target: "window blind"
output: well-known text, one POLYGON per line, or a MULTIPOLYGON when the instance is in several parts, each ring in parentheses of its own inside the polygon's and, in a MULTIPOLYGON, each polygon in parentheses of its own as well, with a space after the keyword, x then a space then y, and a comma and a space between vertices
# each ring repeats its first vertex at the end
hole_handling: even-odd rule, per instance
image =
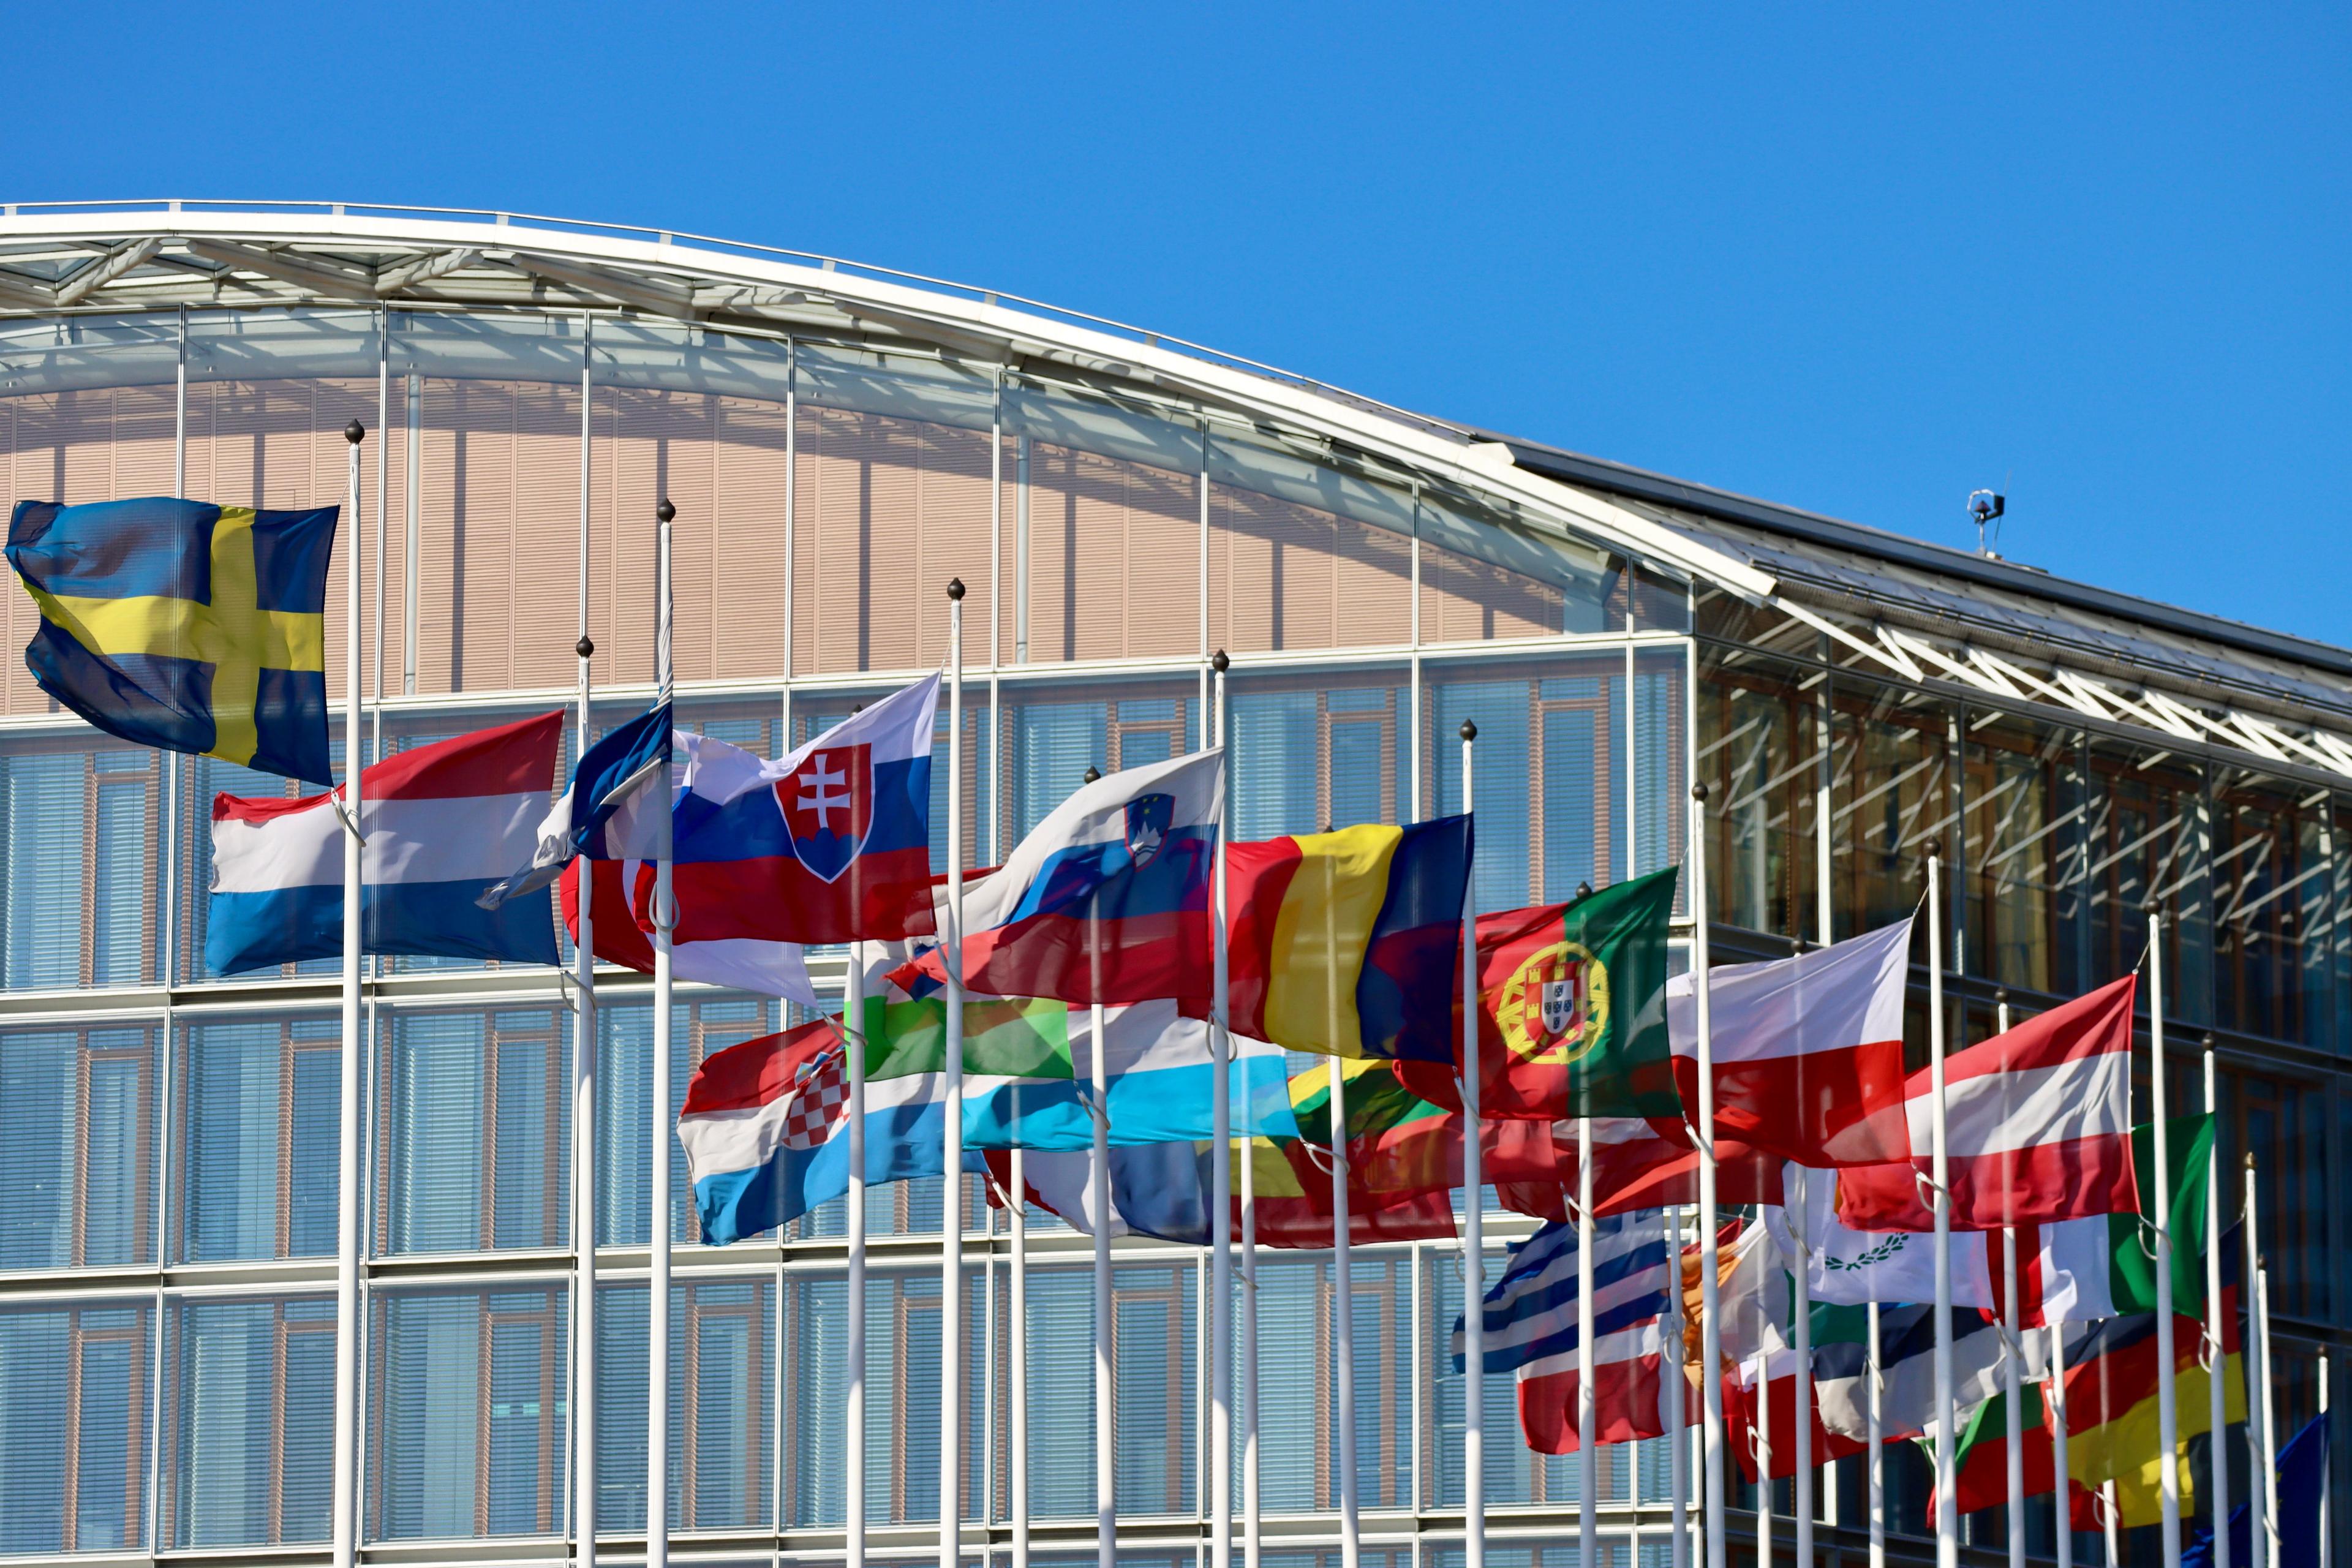
POLYGON ((468 1251, 562 1246, 568 1234, 568 1014, 540 1009, 508 1009, 492 1012, 395 1012, 387 1023, 380 1058, 377 1121, 381 1196, 377 1246, 387 1253, 468 1251))
POLYGON ((846 1379, 846 1284, 841 1276, 790 1276, 783 1283, 784 1406, 781 1413, 787 1461, 783 1522, 792 1527, 838 1525, 846 1518, 843 1466, 846 1379))
POLYGON ((185 1301, 177 1306, 168 1353, 173 1380, 166 1474, 173 1479, 169 1538, 176 1546, 198 1548, 324 1542, 330 1534, 334 1304, 331 1297, 273 1300, 185 1301))
POLYGON ((192 1262, 320 1255, 332 1252, 335 1244, 340 1022, 331 1016, 187 1026, 181 1062, 181 1169, 184 1182, 180 1258, 192 1262))
POLYGON ((147 1308, 142 1304, 92 1303, 0 1312, 0 1553, 121 1551, 142 1545, 148 1410, 147 1308))
MULTIPOLYGON (((646 1245, 650 1235, 650 1086, 653 1014, 648 1001, 599 1006, 598 1223, 600 1245, 646 1245)), ((699 999, 673 1004, 671 1068, 662 1125, 674 1127, 696 1068, 706 1055, 776 1030, 779 1013, 773 1002, 740 997, 699 999)), ((672 1238, 689 1243, 699 1238, 684 1147, 674 1136, 664 1137, 670 1164, 672 1238)))
POLYGON ((123 1266, 151 1258, 150 1199, 153 1178, 153 1052, 149 1030, 136 1026, 0 1033, 0 1269, 123 1266))
POLYGON ((384 1290, 377 1294, 372 1361, 371 1510, 377 1537, 394 1540, 552 1533, 563 1529, 568 1292, 561 1288, 470 1291, 384 1290))
MULTIPOLYGON (((699 1280, 674 1286, 670 1311, 670 1399, 667 1451, 672 1528, 684 1531, 744 1528, 766 1523, 770 1515, 770 1417, 774 1394, 769 1332, 772 1319, 771 1280, 699 1280)), ((647 1389, 646 1289, 643 1285, 619 1285, 599 1289, 597 1420, 599 1437, 598 1528, 643 1530, 646 1517, 646 1430, 647 1389)))

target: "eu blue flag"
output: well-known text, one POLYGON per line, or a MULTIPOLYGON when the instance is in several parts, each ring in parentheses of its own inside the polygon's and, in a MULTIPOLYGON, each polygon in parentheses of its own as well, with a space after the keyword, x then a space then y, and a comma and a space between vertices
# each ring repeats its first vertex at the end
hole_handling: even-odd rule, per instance
POLYGON ((165 497, 68 506, 28 500, 16 503, 5 553, 42 613, 25 658, 41 689, 100 730, 134 744, 210 756, 331 786, 323 626, 326 584, 339 508, 267 511, 165 497))

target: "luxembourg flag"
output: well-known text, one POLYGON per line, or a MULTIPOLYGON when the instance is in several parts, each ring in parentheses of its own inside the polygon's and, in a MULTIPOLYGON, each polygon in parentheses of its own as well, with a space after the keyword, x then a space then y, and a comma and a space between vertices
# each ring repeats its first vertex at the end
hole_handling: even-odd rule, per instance
POLYGON ((935 672, 887 696, 774 762, 708 738, 679 736, 687 768, 674 807, 673 885, 678 909, 677 944, 738 941, 813 942, 903 939, 934 930, 929 851, 930 775, 940 678, 935 672))
MULTIPOLYGON (((705 1058, 691 1081, 677 1123, 705 1242, 723 1246, 784 1224, 847 1192, 849 1171, 849 1089, 843 1047, 830 1021, 822 1020, 737 1045, 705 1058)), ((875 1184, 943 1173, 943 1079, 929 1073, 870 1083, 866 1087, 865 1180, 875 1184)))
MULTIPOLYGON (((1903 1012, 1912 922, 1909 917, 1875 931, 1783 960, 1715 968, 1709 972, 1716 1135, 1810 1167, 1843 1167, 1908 1160, 1915 1147, 1904 1116, 1903 1012)), ((1676 1079, 1685 1106, 1698 1103, 1696 1011, 1691 978, 1683 974, 1667 983, 1667 1017, 1676 1079)))
MULTIPOLYGON (((1135 1003, 1175 996, 1189 1015, 1204 1015, 1213 952, 1209 916, 1211 872, 1224 795, 1224 752, 1216 748, 1111 773, 1074 792, 1015 847, 1001 868, 964 886, 964 984, 975 994, 1057 999, 1079 1005, 1135 1003)), ((943 983, 947 970, 936 948, 891 978, 912 994, 926 976, 943 983)))
MULTIPOLYGON (((545 897, 512 899, 487 910, 477 902, 481 889, 531 855, 554 772, 565 716, 553 712, 405 752, 365 768, 362 776, 362 952, 383 954, 436 955, 550 964, 557 961, 551 910, 545 897)), ((224 975, 342 952, 344 826, 331 794, 293 800, 216 796, 213 809, 213 865, 205 954, 209 967, 224 975)))

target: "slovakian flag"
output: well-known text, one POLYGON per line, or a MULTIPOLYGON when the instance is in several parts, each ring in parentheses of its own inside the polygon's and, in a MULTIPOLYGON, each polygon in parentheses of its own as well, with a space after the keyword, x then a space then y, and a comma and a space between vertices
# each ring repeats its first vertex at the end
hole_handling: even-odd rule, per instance
MULTIPOLYGON (((1906 1124, 1902 1019, 1912 923, 1908 919, 1859 937, 1778 961, 1713 968, 1708 972, 1716 1134, 1811 1167, 1863 1165, 1908 1159, 1916 1148, 1906 1124)), ((1698 1103, 1696 1005, 1691 977, 1682 974, 1667 986, 1667 1013, 1682 1101, 1694 1109, 1698 1103)))
POLYGON ((668 848, 672 707, 665 701, 611 731, 591 746, 576 764, 571 784, 539 825, 530 858, 506 878, 482 889, 476 902, 486 910, 553 883, 576 855, 602 860, 656 858, 668 848))
MULTIPOLYGON (((1111 773, 1074 792, 1015 847, 1001 868, 963 886, 963 984, 975 994, 1057 999, 1084 1005, 1198 997, 1187 1012, 1202 1012, 1213 954, 1209 917, 1212 866, 1224 795, 1224 753, 1212 749, 1111 773)), ((947 977, 943 949, 933 948, 889 977, 904 991, 916 995, 947 977)))
MULTIPOLYGON (((2137 1211, 2129 1120, 2130 1056, 2137 975, 2129 975, 1948 1058, 1945 1069, 1948 1168, 1952 1226, 1974 1230, 2137 1211)), ((1923 1068, 1905 1084, 1911 1154, 1906 1163, 1840 1173, 1839 1217, 1849 1227, 1868 1232, 1932 1227, 1932 1216, 1918 1199, 1916 1176, 1931 1171, 1932 1076, 1923 1068)))
POLYGON ((1234 1032, 1318 1055, 1454 1062, 1461 926, 1473 849, 1472 818, 1458 815, 1402 826, 1375 824, 1231 845, 1227 852, 1228 1004, 1234 1032))
MULTIPOLYGON (((820 1020, 784 1032, 743 1042, 705 1058, 690 1082, 677 1124, 704 1241, 720 1246, 773 1228, 846 1193, 849 1173, 849 1086, 840 1037, 829 1021, 820 1020)), ((921 1074, 866 1086, 864 1179, 873 1185, 943 1173, 943 1079, 921 1074)))
MULTIPOLYGON (((1670 1307, 1676 1271, 1658 1214, 1596 1219, 1592 1261, 1596 1440, 1606 1446, 1664 1435, 1672 1386, 1685 1382, 1666 1344, 1662 1321, 1670 1307)), ((1504 1274, 1480 1303, 1485 1334, 1483 1373, 1515 1372, 1521 1426, 1531 1449, 1560 1455, 1579 1449, 1580 1257, 1576 1226, 1558 1223, 1511 1247, 1504 1274)), ((1452 1342, 1454 1370, 1465 1369, 1466 1320, 1457 1316, 1452 1342)))
POLYGON ((901 939, 934 930, 929 854, 930 776, 940 677, 934 672, 853 715, 776 762, 707 737, 679 737, 687 765, 674 811, 673 887, 678 910, 675 942, 740 941, 815 942, 901 939))
MULTIPOLYGON (((553 777, 564 716, 554 712, 404 752, 365 768, 362 775, 362 950, 379 954, 435 955, 550 964, 558 961, 547 898, 516 899, 487 910, 476 902, 482 885, 530 854, 553 777)), ((342 952, 344 827, 337 791, 297 799, 247 799, 221 795, 214 802, 212 880, 207 907, 205 961, 215 973, 228 974, 342 952)))
MULTIPOLYGON (((1678 872, 1671 868, 1589 894, 1574 902, 1480 914, 1476 921, 1481 1115, 1489 1118, 1652 1117, 1678 1121, 1685 1112, 1674 1079, 1662 994, 1666 987, 1666 949, 1678 872)), ((1427 1099, 1457 1110, 1461 1100, 1453 1080, 1461 1067, 1458 1033, 1440 1064, 1409 1067, 1406 1079, 1427 1099)))

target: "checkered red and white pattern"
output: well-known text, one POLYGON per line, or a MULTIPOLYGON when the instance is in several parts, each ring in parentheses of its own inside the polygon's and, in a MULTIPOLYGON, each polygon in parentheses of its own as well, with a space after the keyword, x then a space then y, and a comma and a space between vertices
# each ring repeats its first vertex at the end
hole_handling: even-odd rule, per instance
POLYGON ((807 1077, 801 1081, 792 1098, 782 1128, 782 1147, 797 1150, 815 1149, 825 1142, 834 1124, 843 1116, 849 1096, 843 1052, 837 1047, 812 1065, 807 1077))

